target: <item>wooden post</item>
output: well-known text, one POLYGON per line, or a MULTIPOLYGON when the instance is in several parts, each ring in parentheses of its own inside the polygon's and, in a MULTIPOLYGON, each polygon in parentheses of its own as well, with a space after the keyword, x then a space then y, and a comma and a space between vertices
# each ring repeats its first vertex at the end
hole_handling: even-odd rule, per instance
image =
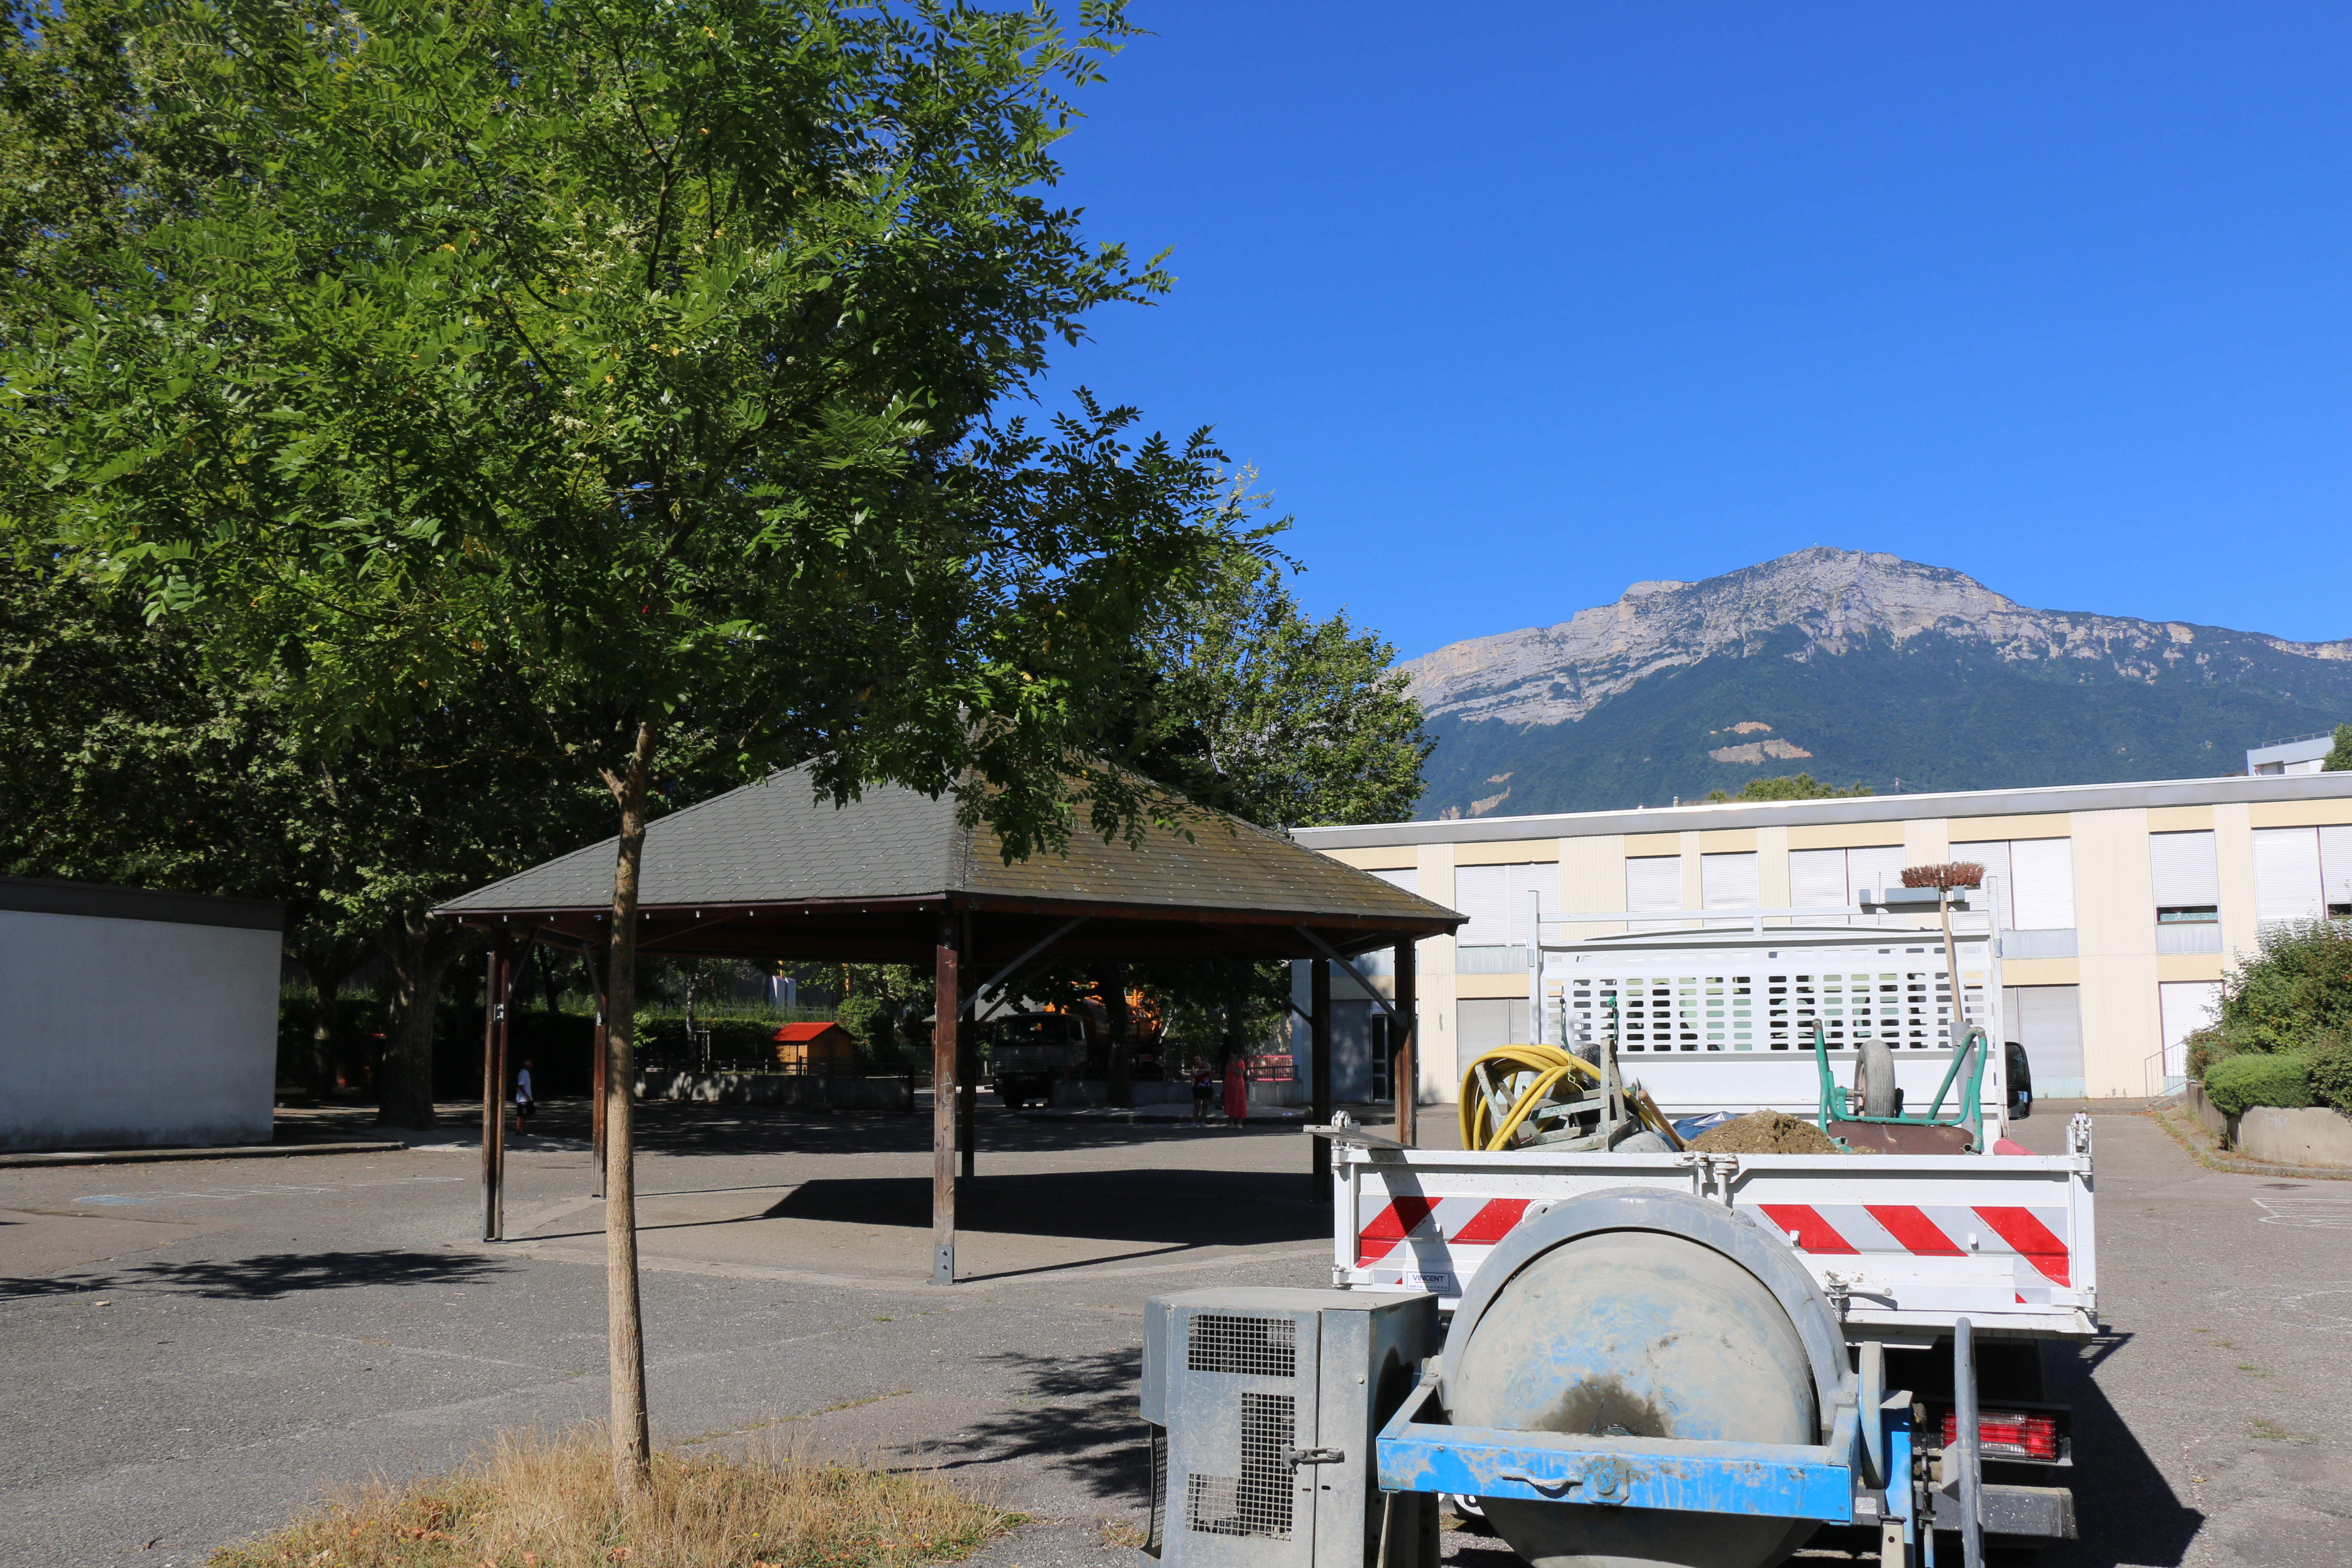
MULTIPOLYGON (((958 1146, 961 1152, 961 1176, 968 1178, 976 1177, 976 1099, 979 1072, 978 1051, 978 1021, 975 1016, 969 1029, 959 1027, 958 1120, 958 1146)), ((961 1022, 966 994, 977 975, 964 973, 964 966, 959 965, 958 1016, 961 1022)), ((975 952, 971 939, 970 912, 966 911, 961 925, 961 948, 965 953, 975 952)))
POLYGON ((495 1051, 499 1104, 493 1120, 495 1153, 490 1210, 492 1239, 504 1241, 504 1173, 506 1152, 506 1123, 511 1103, 510 1031, 511 996, 515 975, 521 965, 503 945, 496 976, 497 989, 490 1010, 495 1034, 495 1051))
POLYGON ((481 1240, 487 1242, 497 1239, 497 1165, 501 1121, 499 1025, 501 971, 505 962, 506 938, 503 932, 494 933, 486 965, 483 1062, 481 1240))
POLYGON ((1390 1027, 1392 1054, 1391 1083, 1397 1107, 1396 1141, 1410 1147, 1417 1143, 1417 1008, 1416 947, 1413 938, 1399 941, 1394 947, 1394 1017, 1390 1027))
MULTIPOLYGON (((1309 1037, 1312 1107, 1317 1125, 1329 1126, 1334 1114, 1332 1096, 1330 961, 1318 958, 1310 963, 1309 1037)), ((1331 1202, 1331 1143, 1323 1137, 1310 1137, 1312 1195, 1317 1202, 1331 1202)))
POLYGON ((932 1068, 934 1100, 934 1256, 931 1283, 950 1286, 955 1280, 954 1246, 958 1119, 958 1015, 961 994, 959 921, 953 909, 942 910, 935 931, 935 1023, 932 1068))

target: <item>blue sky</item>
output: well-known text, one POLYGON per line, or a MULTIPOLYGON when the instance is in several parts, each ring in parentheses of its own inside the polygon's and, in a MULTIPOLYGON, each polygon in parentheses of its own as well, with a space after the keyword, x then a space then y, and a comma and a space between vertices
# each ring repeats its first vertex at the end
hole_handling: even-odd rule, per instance
POLYGON ((1559 621, 1643 578, 1696 579, 1816 543, 1885 551, 1961 570, 2029 605, 2213 623, 2305 639, 2352 635, 2352 8, 2340 5, 1569 4, 1468 6, 1134 1, 1140 38, 1080 99, 1088 118, 1065 143, 1065 199, 1087 206, 1092 237, 1173 250, 1176 292, 1155 309, 1107 311, 1056 369, 1172 431, 1208 422, 1295 517, 1302 597, 1386 631, 1409 657, 1458 638, 1559 621))

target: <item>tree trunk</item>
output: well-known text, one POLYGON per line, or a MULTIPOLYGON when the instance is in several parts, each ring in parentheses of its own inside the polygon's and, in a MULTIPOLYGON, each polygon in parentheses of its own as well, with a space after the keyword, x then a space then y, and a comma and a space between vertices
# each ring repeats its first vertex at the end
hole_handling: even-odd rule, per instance
POLYGON ((462 946, 427 915, 407 916, 381 937, 394 974, 393 1004, 378 1083, 379 1123, 425 1131, 436 1125, 432 1089, 432 1049, 436 1006, 442 979, 462 946))
POLYGON ((1124 965, 1109 964, 1103 987, 1109 1037, 1108 1100, 1111 1105, 1123 1108, 1132 1107, 1131 1049, 1132 1017, 1127 994, 1124 965))
POLYGON ((604 775, 620 807, 621 826, 613 897, 605 1091, 607 1282, 611 1427, 615 1480, 625 1496, 635 1497, 649 1470, 649 1432, 646 1396, 634 1194, 634 1024, 638 892, 646 831, 646 799, 655 733, 650 723, 641 723, 625 773, 604 775))

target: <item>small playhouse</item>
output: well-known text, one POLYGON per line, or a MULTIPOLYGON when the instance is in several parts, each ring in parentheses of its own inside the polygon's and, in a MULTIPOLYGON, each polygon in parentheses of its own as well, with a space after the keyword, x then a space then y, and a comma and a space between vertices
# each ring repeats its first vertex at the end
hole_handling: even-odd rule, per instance
POLYGON ((783 1025, 772 1036, 781 1070, 788 1074, 827 1076, 854 1068, 856 1052, 855 1038, 837 1024, 830 1022, 804 1022, 783 1025))

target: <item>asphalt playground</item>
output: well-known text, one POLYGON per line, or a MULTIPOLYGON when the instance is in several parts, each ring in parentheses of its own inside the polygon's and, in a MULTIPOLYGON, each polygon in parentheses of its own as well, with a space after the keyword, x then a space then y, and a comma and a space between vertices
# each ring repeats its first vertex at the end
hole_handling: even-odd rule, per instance
MULTIPOLYGON (((479 1243, 478 1150, 458 1106, 439 1140, 397 1152, 0 1170, 0 1564, 168 1567, 269 1527, 324 1490, 447 1468, 496 1431, 594 1420, 604 1411, 604 1243, 579 1106, 556 1105, 509 1157, 508 1243, 479 1243)), ((650 1398, 658 1440, 691 1446, 757 1442, 939 1470, 1027 1513, 1034 1522, 982 1555, 990 1568, 1129 1568, 1147 1482, 1134 1395, 1144 1298, 1210 1284, 1328 1284, 1328 1215, 1307 1187, 1306 1139, 1296 1122, 1202 1130, 1171 1121, 1019 1119, 982 1107, 978 1178, 964 1188, 959 1285, 929 1286, 928 1118, 656 1104, 643 1111, 639 1209, 650 1398)), ((2352 1184, 2210 1172, 2145 1115, 2096 1118, 2103 1335, 2054 1356, 2053 1396, 2074 1404, 2083 1540, 2044 1552, 2050 1568, 2238 1564, 2337 1568, 2352 1515, 2352 1184)), ((1446 1538, 1460 1568, 1500 1568, 1515 1560, 1475 1535, 1446 1538)), ((2053 1150, 2063 1137, 2061 1108, 2047 1107, 2012 1134, 2053 1150)))

